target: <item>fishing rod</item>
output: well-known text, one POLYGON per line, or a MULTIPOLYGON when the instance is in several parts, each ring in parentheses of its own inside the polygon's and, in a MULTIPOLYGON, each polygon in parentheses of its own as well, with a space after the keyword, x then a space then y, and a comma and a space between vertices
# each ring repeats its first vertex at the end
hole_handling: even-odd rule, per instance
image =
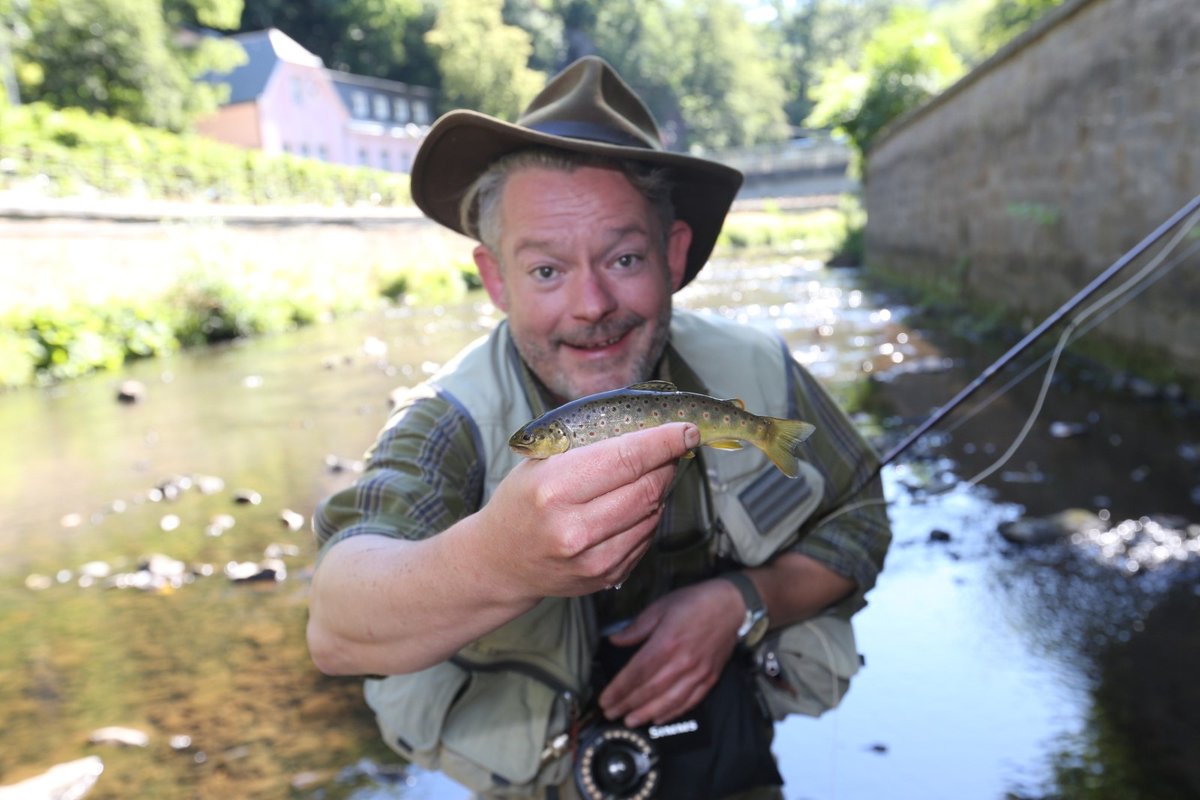
POLYGON ((1167 234, 1172 229, 1200 207, 1200 195, 1197 195, 1070 299, 1064 303, 1004 354, 886 453, 867 479, 867 483, 881 472, 884 466, 892 462, 981 388, 1004 367, 1027 350, 1050 329, 1118 275, 1121 271, 1167 234))

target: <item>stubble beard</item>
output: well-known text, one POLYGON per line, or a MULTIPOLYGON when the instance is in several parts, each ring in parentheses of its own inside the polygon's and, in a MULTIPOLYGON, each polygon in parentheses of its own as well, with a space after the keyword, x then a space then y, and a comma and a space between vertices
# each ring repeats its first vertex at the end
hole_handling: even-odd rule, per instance
POLYGON ((569 337, 559 336, 546 343, 536 343, 514 334, 513 339, 521 357, 551 394, 564 403, 597 392, 622 388, 627 385, 646 381, 651 378, 664 351, 669 336, 672 307, 668 301, 657 316, 652 337, 645 351, 634 355, 625 374, 605 381, 601 384, 592 384, 588 381, 589 373, 603 374, 609 369, 609 364, 579 365, 573 370, 562 368, 555 357, 559 350, 573 342, 601 341, 630 333, 647 324, 647 320, 639 315, 632 315, 573 332, 569 337))

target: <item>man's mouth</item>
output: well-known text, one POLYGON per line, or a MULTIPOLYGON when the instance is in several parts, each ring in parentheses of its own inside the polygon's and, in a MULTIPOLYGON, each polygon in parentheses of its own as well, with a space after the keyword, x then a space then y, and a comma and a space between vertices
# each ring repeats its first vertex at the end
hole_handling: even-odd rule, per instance
POLYGON ((593 342, 577 343, 571 343, 570 346, 576 349, 585 350, 601 350, 616 345, 624 338, 625 334, 623 333, 608 339, 593 342))

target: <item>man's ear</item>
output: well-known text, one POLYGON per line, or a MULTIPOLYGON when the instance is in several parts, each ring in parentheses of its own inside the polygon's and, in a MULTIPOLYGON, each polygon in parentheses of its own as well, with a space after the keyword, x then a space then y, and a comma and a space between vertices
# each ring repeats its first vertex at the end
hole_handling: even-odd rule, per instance
POLYGON ((667 238, 667 262, 671 281, 672 291, 676 291, 682 286, 687 266, 687 257, 692 239, 692 230, 688 224, 681 220, 676 220, 672 225, 667 238))
POLYGON ((482 283, 494 305, 502 311, 507 312, 507 301, 500 264, 491 251, 485 246, 480 243, 473 251, 473 259, 477 267, 482 283))

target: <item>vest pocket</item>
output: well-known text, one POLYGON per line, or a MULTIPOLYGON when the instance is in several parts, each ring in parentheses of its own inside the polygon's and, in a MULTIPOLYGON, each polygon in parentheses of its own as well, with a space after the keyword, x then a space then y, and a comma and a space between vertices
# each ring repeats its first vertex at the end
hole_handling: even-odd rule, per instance
POLYGON ((414 673, 364 680, 364 696, 368 705, 376 714, 377 723, 386 742, 400 753, 415 760, 419 754, 431 752, 437 747, 449 710, 465 687, 470 677, 467 671, 449 662, 443 662, 424 670, 414 673))
POLYGON ((763 564, 795 539, 803 523, 808 520, 820 504, 824 490, 824 479, 810 463, 800 461, 798 478, 787 478, 772 465, 759 471, 731 476, 721 474, 715 501, 717 515, 732 540, 733 552, 720 552, 748 566, 757 566, 763 564))
POLYGON ((440 771, 471 789, 501 795, 510 792, 518 793, 565 778, 570 760, 543 765, 543 754, 553 731, 566 729, 569 711, 565 700, 553 689, 537 680, 512 671, 472 672, 446 661, 421 672, 366 680, 364 693, 386 742, 399 754, 427 769, 440 771))
POLYGON ((779 720, 792 713, 816 717, 837 706, 849 688, 850 680, 857 672, 861 663, 852 626, 848 620, 827 614, 784 628, 769 635, 754 650, 758 687, 769 712, 774 719, 779 720))

